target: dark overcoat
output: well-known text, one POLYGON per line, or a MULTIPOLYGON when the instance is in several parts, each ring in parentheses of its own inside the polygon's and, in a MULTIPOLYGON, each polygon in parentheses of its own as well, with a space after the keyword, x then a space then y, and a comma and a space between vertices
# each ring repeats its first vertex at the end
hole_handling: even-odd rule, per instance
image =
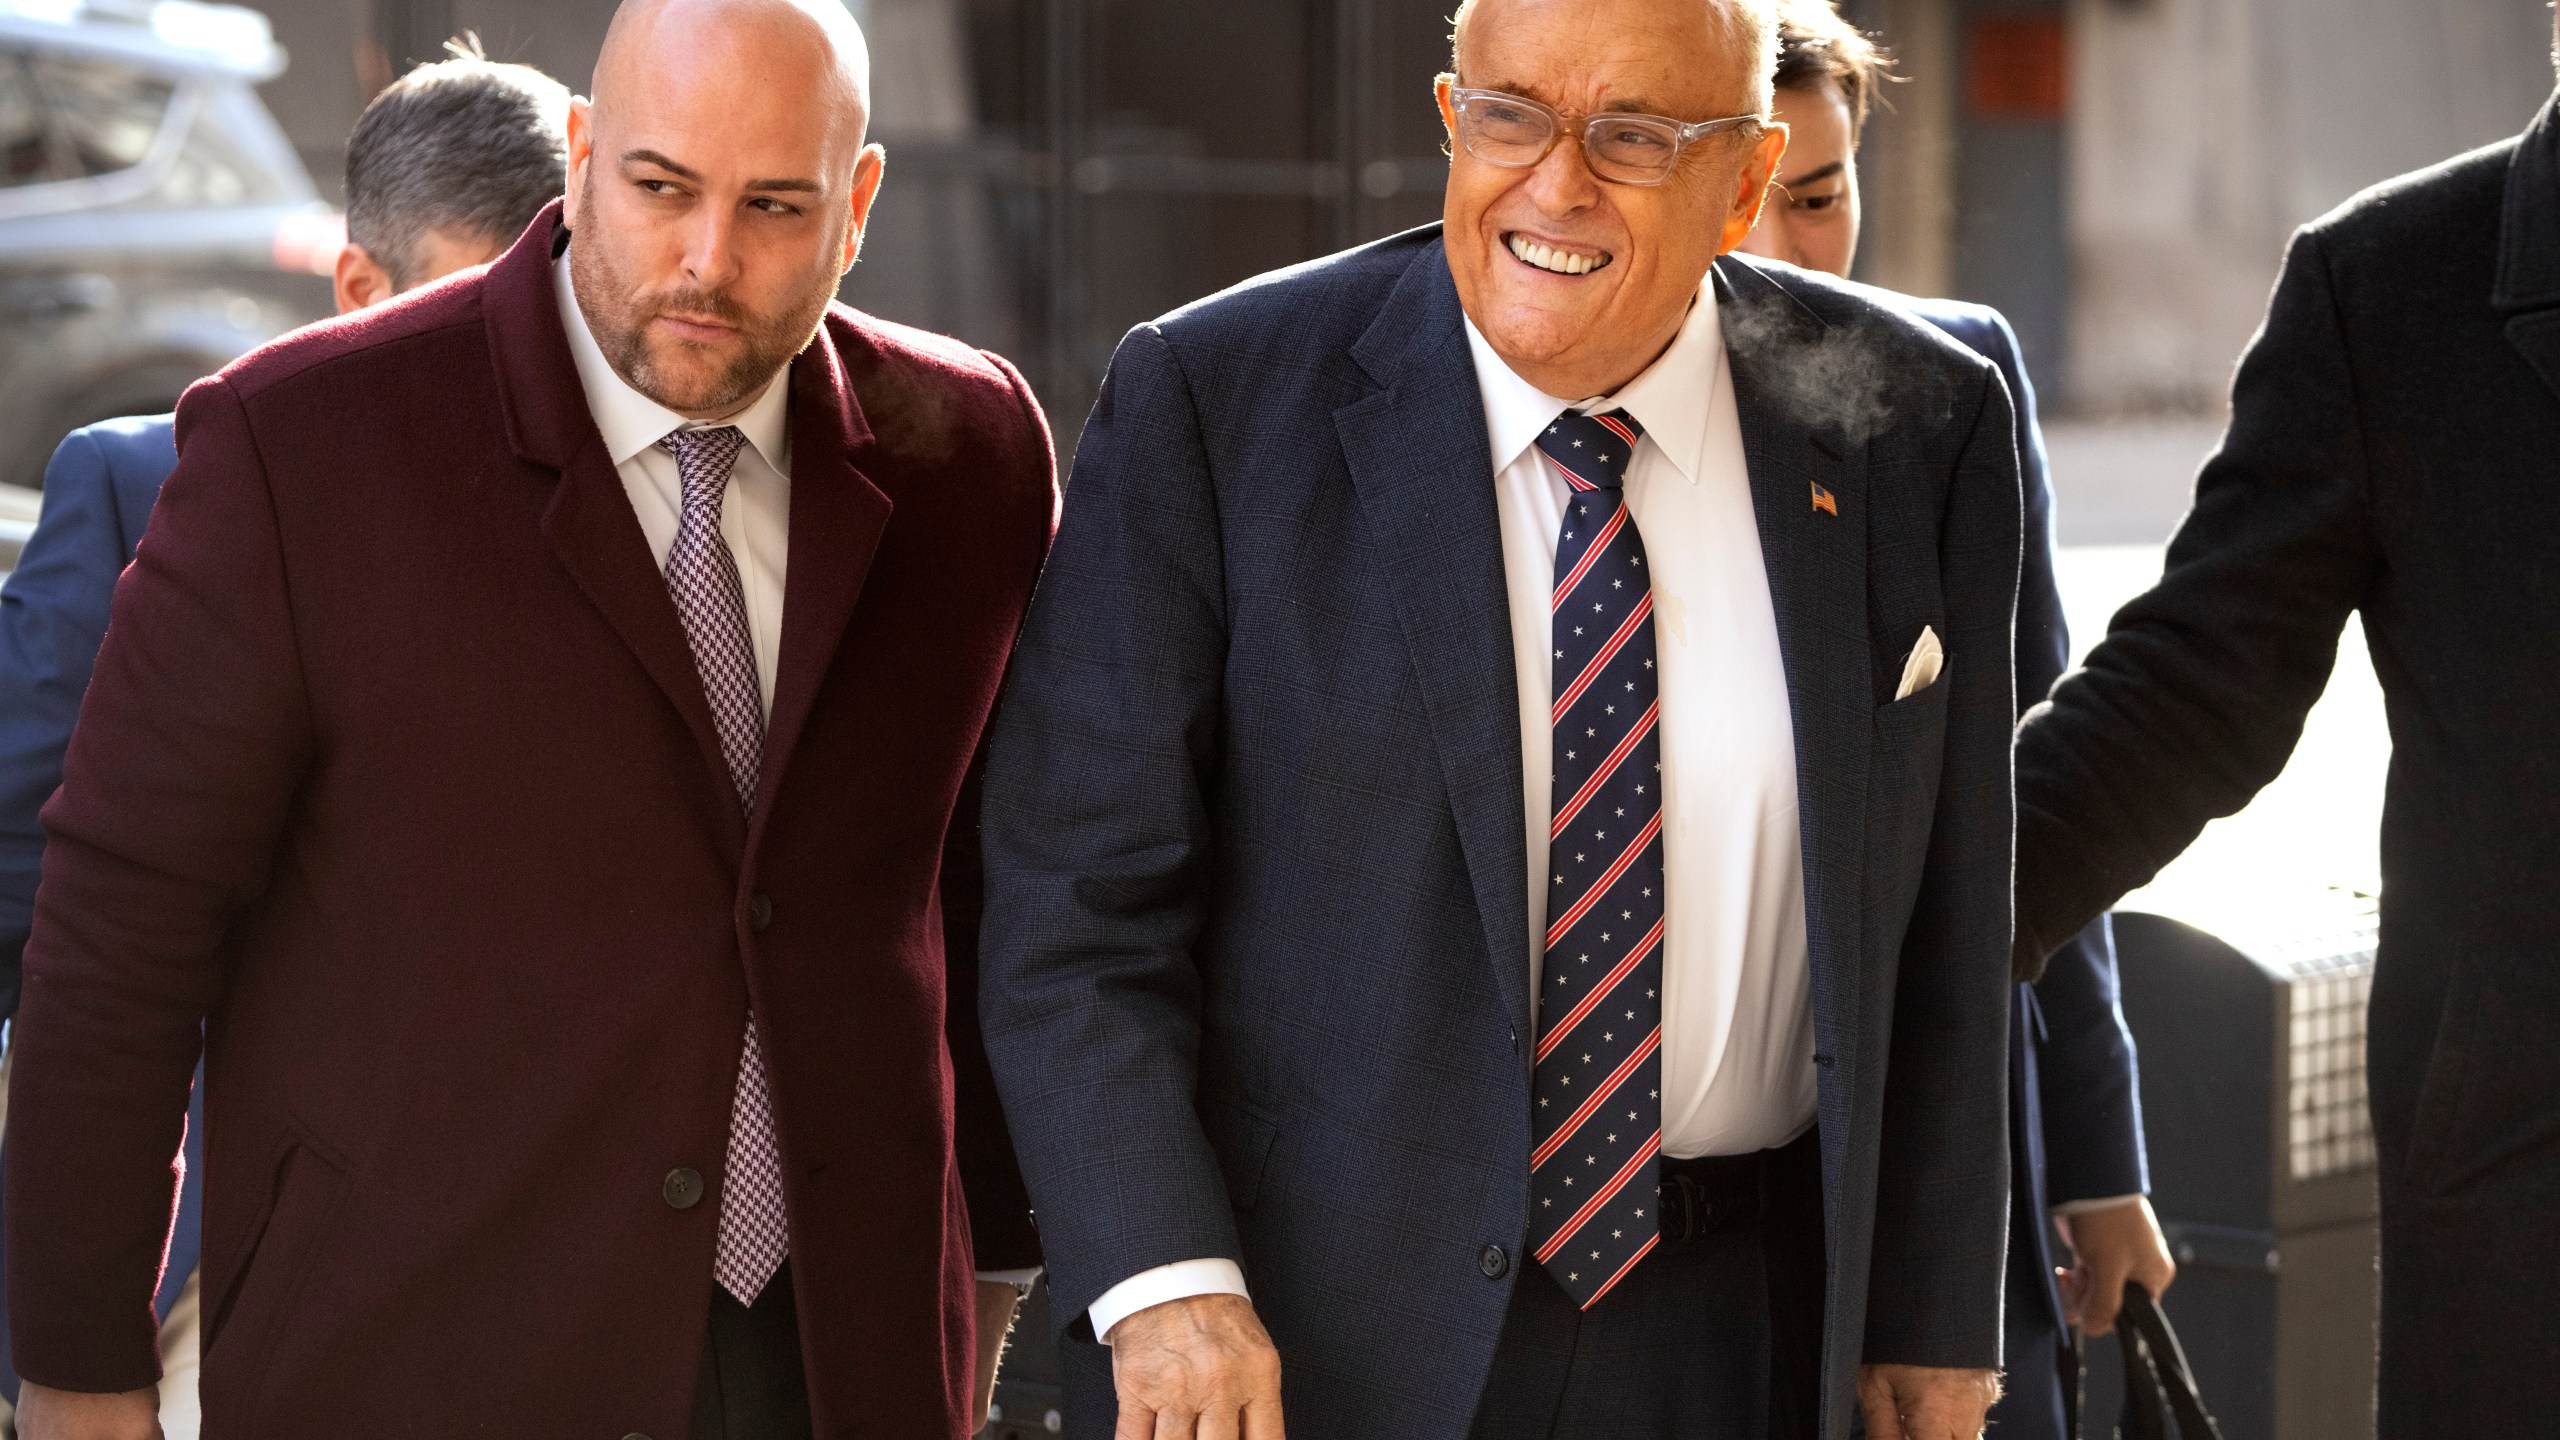
POLYGON ((2198 478, 2194 508, 2170 546, 2163 581, 2118 614, 2108 637, 2022 726, 2020 751, 2020 945, 2032 956, 2181 852, 2210 819, 2237 811, 2281 770, 2330 674, 2343 624, 2358 613, 2385 697, 2393 744, 2381 840, 2384 891, 2367 1052, 2382 1213, 2380 1428, 2387 1440, 2520 1436, 2549 1425, 2537 1380, 2560 1369, 2560 1064, 2560 548, 2560 114, 2548 109, 2523 137, 2379 186, 2296 236, 2263 327, 2237 372, 2229 432, 2198 478))
POLYGON ((791 368, 791 506, 779 674, 752 818, 739 804, 679 617, 586 404, 553 294, 554 210, 493 267, 278 341, 191 390, 178 411, 180 458, 124 582, 56 800, 27 964, 8 1132, 11 1315, 22 1374, 61 1389, 120 1390, 152 1383, 158 1354, 150 1312, 190 1071, 205 1050, 204 1401, 208 1437, 685 1435, 708 1311, 722 1163, 751 996, 772 1076, 802 1332, 819 1435, 966 1436, 975 1269, 1034 1264, 1036 1249, 973 1023, 977 853, 963 788, 1053 521, 1047 432, 1019 376, 979 351, 836 309, 791 368))

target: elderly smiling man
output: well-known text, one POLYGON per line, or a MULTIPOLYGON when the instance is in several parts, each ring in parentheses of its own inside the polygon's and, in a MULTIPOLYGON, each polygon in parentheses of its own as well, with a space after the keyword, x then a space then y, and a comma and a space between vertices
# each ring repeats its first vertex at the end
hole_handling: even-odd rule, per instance
POLYGON ((1785 146, 1770 108, 1773 22, 1763 0, 1481 0, 1464 8, 1440 102, 1455 156, 1443 224, 1251 284, 1136 330, 1123 344, 1082 446, 1058 545, 1000 709, 984 819, 990 885, 983 1012, 1066 1330, 1070 1432, 1097 1440, 1278 1440, 1289 1429, 1321 1440, 1668 1439, 1847 1433, 1854 1391, 1878 1437, 1972 1438, 1995 1388, 2005 1217, 2010 661, 2020 505, 2010 403, 1992 368, 1939 334, 1821 278, 1732 258, 1785 146))

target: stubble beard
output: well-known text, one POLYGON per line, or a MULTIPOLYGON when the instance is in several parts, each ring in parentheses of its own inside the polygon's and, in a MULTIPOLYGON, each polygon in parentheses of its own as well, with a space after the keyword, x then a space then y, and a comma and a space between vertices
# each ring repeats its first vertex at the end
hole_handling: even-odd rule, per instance
POLYGON ((835 292, 833 283, 815 284, 788 312, 772 317, 759 316, 723 292, 688 287, 643 294, 627 279, 616 262, 610 236, 602 232, 590 182, 583 209, 586 223, 569 247, 573 291, 601 352, 625 383, 657 404, 686 415, 730 415, 758 395, 815 337, 835 292), (654 332, 652 321, 670 312, 713 317, 736 328, 742 343, 724 358, 713 348, 654 332), (699 366, 680 363, 691 356, 714 360, 717 368, 705 374, 699 366))

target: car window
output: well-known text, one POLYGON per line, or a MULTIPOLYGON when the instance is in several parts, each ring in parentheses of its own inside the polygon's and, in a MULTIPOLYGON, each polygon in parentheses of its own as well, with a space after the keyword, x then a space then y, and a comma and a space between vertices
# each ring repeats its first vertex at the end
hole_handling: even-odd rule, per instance
POLYGON ((198 114, 176 159, 151 195, 155 203, 173 208, 218 207, 270 202, 280 198, 271 177, 260 167, 246 162, 219 131, 214 112, 209 108, 198 114))
POLYGON ((0 188, 19 186, 55 178, 48 133, 27 72, 27 58, 20 52, 0 47, 0 188))
POLYGON ((65 143, 72 176, 100 176, 132 168, 144 159, 160 129, 175 88, 165 80, 111 61, 71 55, 39 54, 30 63, 35 93, 41 97, 65 143))

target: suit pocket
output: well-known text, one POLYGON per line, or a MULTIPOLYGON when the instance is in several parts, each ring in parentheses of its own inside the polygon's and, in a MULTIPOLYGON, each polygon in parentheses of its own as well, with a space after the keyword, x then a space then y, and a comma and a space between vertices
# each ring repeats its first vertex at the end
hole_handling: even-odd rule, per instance
MULTIPOLYGON (((345 1190, 347 1163, 339 1153, 295 1129, 290 1132, 275 1165, 266 1208, 229 1280, 207 1310, 203 1352, 209 1388, 257 1384, 267 1349, 278 1329, 287 1327, 312 1259, 345 1190)), ((234 1395, 232 1409, 247 1395, 234 1395)))
POLYGON ((1885 705, 1874 713, 1874 752, 1877 764, 1877 779, 1889 787, 1888 796, 1908 789, 1932 802, 1943 765, 1944 739, 1950 687, 1944 674, 1936 682, 1908 696, 1885 705))
POLYGON ((1882 894, 1908 896, 1918 881, 1935 823, 1937 788, 1943 771, 1949 685, 1942 681, 1874 712, 1869 818, 1875 861, 1870 867, 1870 879, 1885 882, 1882 894))

